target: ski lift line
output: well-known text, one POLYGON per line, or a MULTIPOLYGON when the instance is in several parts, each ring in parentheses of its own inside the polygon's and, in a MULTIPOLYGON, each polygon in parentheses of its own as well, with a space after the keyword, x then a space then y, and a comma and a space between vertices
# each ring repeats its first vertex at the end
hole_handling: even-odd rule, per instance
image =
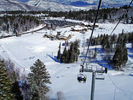
MULTIPOLYGON (((119 24, 122 19, 121 17, 118 22, 112 31, 111 34, 111 36, 119 24)), ((133 2, 133 0, 131 0, 130 4, 127 6, 130 7, 133 2)), ((126 13, 127 15, 128 12, 128 7, 126 13)), ((123 13, 123 15, 124 15, 124 14, 123 13)))
POLYGON ((112 34, 115 30, 119 24, 122 19, 123 18, 119 19, 118 23, 116 25, 112 31, 111 34, 112 36, 112 34))
POLYGON ((116 85, 116 84, 111 78, 109 74, 108 75, 108 76, 110 80, 114 86, 116 88, 122 92, 126 94, 128 93, 132 95, 133 95, 133 92, 128 91, 123 89, 116 85))
POLYGON ((129 5, 129 8, 133 2, 133 0, 132 0, 129 5))
POLYGON ((15 60, 17 59, 10 59, 12 55, 12 54, 1 45, 1 48, 6 51, 7 56, 8 55, 7 59, 9 59, 16 65, 14 66, 19 66, 19 69, 21 69, 25 70, 26 66, 22 64, 20 64, 15 60))
MULTIPOLYGON (((88 46, 86 53, 86 56, 87 56, 89 49, 89 47, 91 43, 92 38, 94 31, 97 19, 99 12, 102 0, 99 0, 98 8, 97 11, 95 19, 93 26, 93 27, 90 38, 88 46)), ((83 62, 83 66, 85 62, 87 57, 85 57, 84 61, 83 62)))

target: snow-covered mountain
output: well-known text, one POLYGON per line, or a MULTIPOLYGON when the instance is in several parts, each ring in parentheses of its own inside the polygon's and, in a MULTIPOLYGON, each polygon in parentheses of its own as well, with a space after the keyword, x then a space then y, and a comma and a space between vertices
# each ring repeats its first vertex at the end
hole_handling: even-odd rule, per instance
POLYGON ((27 11, 32 10, 40 10, 40 9, 26 4, 18 1, 19 0, 0 0, 0 11, 8 11, 21 10, 29 10, 27 11))
POLYGON ((120 7, 125 5, 129 5, 130 4, 130 0, 103 0, 102 5, 103 8, 112 7, 120 7))
MULTIPOLYGON (((72 2, 80 1, 89 3, 89 4, 100 1, 98 0, 44 0, 47 1, 57 2, 61 3, 68 4, 72 2)), ((110 3, 117 3, 126 4, 132 0, 102 0, 103 2, 110 3)))
MULTIPOLYGON (((28 0, 30 1, 26 2, 27 4, 33 6, 44 9, 44 10, 59 11, 67 11, 74 10, 78 10, 83 9, 81 10, 87 9, 87 10, 92 8, 96 8, 97 4, 99 0, 28 0)), ((103 0, 102 3, 102 8, 113 7, 119 7, 124 5, 128 5, 130 2, 130 0, 123 0, 125 1, 121 0, 103 0)))
POLYGON ((86 9, 82 7, 77 7, 69 5, 65 5, 60 3, 54 2, 47 0, 30 0, 27 2, 22 2, 19 0, 0 0, 0 11, 10 11, 21 10, 26 11, 24 10, 28 11, 33 10, 33 11, 38 10, 44 10, 59 11, 63 11, 78 10, 82 10, 86 9))
MULTIPOLYGON (((45 10, 58 11, 62 11, 79 10, 83 10, 95 8, 97 7, 97 4, 99 0, 28 0, 27 2, 23 2, 19 0, 0 0, 0 11, 5 11, 22 10, 45 10)), ((103 8, 112 7, 121 7, 119 6, 125 5, 130 3, 130 0, 103 0, 102 2, 102 6, 103 8)))
POLYGON ((28 5, 33 6, 40 8, 42 8, 44 10, 57 11, 64 11, 77 10, 81 10, 82 8, 82 10, 86 8, 81 7, 77 7, 69 5, 67 5, 59 3, 53 1, 45 0, 29 0, 29 2, 27 2, 28 5))

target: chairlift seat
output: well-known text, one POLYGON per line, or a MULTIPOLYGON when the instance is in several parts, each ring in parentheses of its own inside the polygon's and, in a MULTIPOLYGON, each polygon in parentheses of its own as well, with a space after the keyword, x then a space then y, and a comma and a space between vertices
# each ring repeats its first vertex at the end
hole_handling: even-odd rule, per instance
POLYGON ((98 73, 97 72, 96 77, 95 79, 100 80, 104 80, 105 76, 104 77, 103 73, 98 73))
POLYGON ((78 74, 77 79, 79 82, 84 81, 82 82, 86 82, 86 76, 83 74, 78 74))

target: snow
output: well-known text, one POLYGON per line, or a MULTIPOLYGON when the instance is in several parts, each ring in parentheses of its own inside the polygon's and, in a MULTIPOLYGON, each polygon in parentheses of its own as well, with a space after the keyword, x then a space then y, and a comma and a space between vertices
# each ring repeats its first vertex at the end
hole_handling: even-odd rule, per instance
POLYGON ((38 8, 28 5, 17 0, 1 0, 0 5, 0 11, 13 11, 20 10, 25 11, 25 10, 29 11, 30 10, 31 11, 36 10, 34 11, 38 10, 42 10, 39 8, 38 8))
MULTIPOLYGON (((52 56, 52 57, 57 55, 58 48, 60 43, 64 43, 64 41, 62 41, 56 40, 52 41, 49 39, 43 37, 44 33, 46 33, 50 34, 50 31, 44 29, 37 32, 27 34, 23 35, 20 37, 13 37, 2 39, 0 39, 0 53, 2 57, 6 59, 10 59, 15 63, 15 67, 20 69, 20 74, 27 74, 30 72, 30 68, 37 59, 39 59, 44 62, 45 66, 46 65, 47 69, 51 76, 51 80, 52 84, 49 85, 50 89, 50 91, 48 94, 51 100, 52 99, 57 98, 57 92, 62 92, 65 98, 65 100, 85 100, 90 99, 91 87, 91 73, 84 73, 87 77, 87 82, 85 83, 79 83, 77 80, 77 76, 79 72, 81 61, 76 62, 72 64, 62 64, 58 63, 51 59, 48 55, 52 56)), ((108 74, 105 74, 105 80, 96 80, 95 89, 95 100, 113 100, 111 99, 120 100, 132 100, 133 98, 133 88, 131 88, 133 83, 133 76, 128 76, 129 71, 125 72, 110 70, 109 69, 108 74)), ((110 34, 114 25, 113 23, 106 23, 104 24, 98 23, 99 27, 95 29, 94 36, 96 36, 99 34, 110 34)), ((82 34, 78 32, 73 32, 71 31, 71 27, 68 27, 64 28, 58 28, 54 31, 51 33, 54 34, 58 31, 62 31, 60 33, 68 36, 68 34, 73 34, 71 41, 78 39, 82 40, 82 34)), ((115 32, 113 32, 117 34, 122 32, 122 29, 124 29, 124 32, 133 32, 133 25, 131 24, 120 24, 115 32)), ((85 34, 85 38, 89 38, 91 32, 89 29, 85 34)), ((91 66, 94 66, 99 67, 99 65, 95 64, 92 63, 91 66)), ((129 62, 132 63, 133 61, 130 57, 129 62)))
POLYGON ((47 25, 44 24, 42 24, 34 28, 24 32, 22 32, 22 34, 27 33, 33 32, 41 29, 45 27, 47 25))
POLYGON ((87 9, 87 8, 89 9, 93 7, 91 6, 90 6, 86 8, 84 7, 77 7, 69 5, 67 5, 59 3, 49 1, 45 0, 30 0, 25 4, 29 4, 28 5, 40 8, 44 10, 57 11, 71 11, 69 10, 73 11, 74 9, 74 11, 83 10, 87 9))

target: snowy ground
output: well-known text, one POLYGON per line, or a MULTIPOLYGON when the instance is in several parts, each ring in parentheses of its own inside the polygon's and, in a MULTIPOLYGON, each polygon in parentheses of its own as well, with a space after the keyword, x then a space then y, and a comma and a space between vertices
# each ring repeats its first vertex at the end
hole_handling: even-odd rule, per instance
MULTIPOLYGON (((43 39, 43 35, 47 32, 47 34, 51 32, 47 30, 40 30, 39 32, 35 32, 30 34, 23 35, 20 37, 12 37, 0 40, 0 55, 6 59, 10 59, 15 63, 16 67, 20 69, 20 73, 26 73, 26 74, 30 71, 30 67, 37 59, 41 59, 43 61, 47 68, 51 76, 51 82, 53 83, 48 86, 52 89, 49 93, 51 100, 55 98, 57 98, 57 92, 61 91, 64 94, 65 100, 89 100, 90 96, 91 84, 91 73, 85 73, 87 77, 87 82, 85 83, 79 83, 77 80, 77 75, 79 72, 81 62, 79 60, 77 63, 71 64, 60 64, 56 62, 55 62, 47 55, 55 56, 57 55, 58 47, 60 42, 63 43, 65 42, 63 41, 56 40, 52 41, 50 39, 44 38, 43 39)), ((128 73, 130 72, 118 72, 111 70, 106 74, 105 75, 105 80, 96 80, 95 95, 95 100, 133 100, 133 87, 132 89, 133 81, 133 76, 129 76, 128 73)), ((68 36, 69 34, 73 34, 71 41, 72 40, 78 39, 82 40, 83 35, 82 34, 78 32, 74 32, 70 31, 72 27, 68 27, 66 28, 59 28, 51 33, 55 35, 57 31, 61 31, 61 34, 68 36)), ((114 26, 114 24, 106 23, 108 24, 99 24, 99 28, 95 29, 94 35, 96 36, 99 34, 110 34, 114 26)), ((114 33, 121 33, 123 28, 125 32, 133 32, 133 25, 131 24, 120 24, 117 29, 114 33)), ((89 38, 90 34, 90 30, 85 33, 86 38, 89 38)), ((100 65, 92 64, 88 66, 98 66, 100 65)), ((132 59, 129 58, 130 63, 133 63, 132 59)))

